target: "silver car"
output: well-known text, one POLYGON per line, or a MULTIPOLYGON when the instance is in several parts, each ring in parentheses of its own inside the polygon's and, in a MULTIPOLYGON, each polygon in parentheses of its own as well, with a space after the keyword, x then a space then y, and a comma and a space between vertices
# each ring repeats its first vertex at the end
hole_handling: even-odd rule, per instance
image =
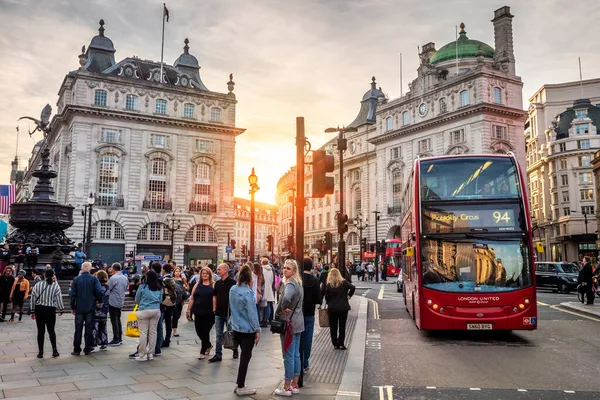
POLYGON ((402 292, 403 288, 403 283, 402 270, 400 270, 398 275, 396 283, 397 287, 397 292, 402 292))

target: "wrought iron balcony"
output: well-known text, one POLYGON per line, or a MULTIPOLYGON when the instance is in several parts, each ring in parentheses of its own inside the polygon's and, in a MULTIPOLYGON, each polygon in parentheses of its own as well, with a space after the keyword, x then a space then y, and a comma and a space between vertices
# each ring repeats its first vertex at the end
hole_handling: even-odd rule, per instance
POLYGON ((217 206, 216 204, 201 202, 193 202, 189 203, 189 211, 192 212, 202 212, 213 213, 217 211, 217 206))
POLYGON ((400 214, 401 212, 401 206, 388 206, 387 211, 388 209, 388 215, 400 214))
POLYGON ((110 196, 102 195, 97 195, 96 197, 95 206, 100 207, 119 208, 123 208, 124 206, 124 199, 121 197, 110 196))
POLYGON ((143 202, 143 209, 154 210, 172 210, 172 202, 170 201, 156 200, 151 200, 145 199, 143 202))

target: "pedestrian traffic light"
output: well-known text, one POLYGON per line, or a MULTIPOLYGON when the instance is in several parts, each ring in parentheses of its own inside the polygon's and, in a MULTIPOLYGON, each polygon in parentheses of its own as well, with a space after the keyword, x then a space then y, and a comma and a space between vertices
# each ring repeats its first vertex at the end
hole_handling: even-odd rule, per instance
POLYGON ((331 232, 326 232, 325 235, 325 245, 328 250, 332 250, 333 246, 333 236, 331 232))
POLYGON ((232 250, 236 249, 236 240, 232 239, 231 241, 230 239, 230 245, 232 250))
POLYGON ((312 198, 321 198, 326 195, 334 193, 334 178, 325 175, 334 171, 334 156, 326 154, 325 150, 314 150, 312 157, 313 172, 312 175, 312 198))
POLYGON ((367 240, 366 238, 362 238, 361 241, 361 251, 366 252, 367 250, 367 240))
POLYGON ((342 235, 348 231, 348 216, 345 214, 338 214, 337 216, 338 228, 338 232, 341 236, 342 235))

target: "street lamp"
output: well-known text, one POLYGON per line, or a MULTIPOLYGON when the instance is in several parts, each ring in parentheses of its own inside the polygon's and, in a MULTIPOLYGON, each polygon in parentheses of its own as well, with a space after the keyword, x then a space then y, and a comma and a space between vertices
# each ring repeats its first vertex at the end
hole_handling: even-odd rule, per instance
POLYGON ((375 248, 376 252, 375 263, 375 270, 376 282, 379 282, 379 249, 378 236, 377 223, 380 219, 380 218, 379 214, 382 212, 376 211, 372 211, 375 215, 375 248))
POLYGON ((254 253, 255 231, 255 194, 260 188, 257 184, 258 178, 255 172, 254 168, 252 168, 252 171, 248 178, 248 180, 250 187, 249 194, 251 195, 250 216, 250 242, 249 257, 251 261, 254 261, 254 253))
POLYGON ((93 206, 95 202, 95 196, 91 191, 87 199, 87 215, 88 219, 87 226, 87 240, 85 248, 85 253, 88 257, 88 259, 91 259, 91 254, 90 254, 92 238, 91 236, 92 220, 92 216, 93 206))
POLYGON ((362 243, 363 235, 363 230, 368 228, 370 226, 369 225, 365 223, 363 216, 361 212, 359 212, 356 218, 357 220, 356 226, 359 231, 359 242, 361 247, 360 254, 360 259, 362 265, 363 259, 362 243))
MULTIPOLYGON (((339 218, 343 220, 347 220, 347 215, 344 206, 344 200, 345 196, 344 191, 344 180, 343 157, 343 153, 347 148, 347 142, 344 137, 344 133, 357 132, 357 128, 353 127, 345 127, 341 128, 327 128, 324 132, 329 133, 338 132, 338 137, 337 146, 339 153, 339 172, 340 180, 339 178, 340 201, 339 218)), ((343 277, 348 278, 346 275, 345 261, 346 255, 345 243, 343 236, 347 229, 347 225, 338 223, 338 232, 340 236, 338 243, 338 265, 343 277)))
POLYGON ((174 233, 180 229, 181 227, 181 221, 180 219, 176 219, 174 211, 169 219, 167 219, 167 228, 169 231, 171 235, 171 249, 170 260, 174 260, 174 233))

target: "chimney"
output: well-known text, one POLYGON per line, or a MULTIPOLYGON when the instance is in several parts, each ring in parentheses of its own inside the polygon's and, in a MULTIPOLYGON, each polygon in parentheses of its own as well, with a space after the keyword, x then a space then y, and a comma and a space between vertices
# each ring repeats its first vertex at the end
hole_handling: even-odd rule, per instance
POLYGON ((495 53, 494 57, 495 61, 501 64, 503 70, 513 75, 516 75, 515 65, 515 61, 513 43, 513 39, 512 18, 514 17, 510 12, 510 7, 504 6, 494 12, 494 18, 492 21, 494 26, 495 48, 495 53))

